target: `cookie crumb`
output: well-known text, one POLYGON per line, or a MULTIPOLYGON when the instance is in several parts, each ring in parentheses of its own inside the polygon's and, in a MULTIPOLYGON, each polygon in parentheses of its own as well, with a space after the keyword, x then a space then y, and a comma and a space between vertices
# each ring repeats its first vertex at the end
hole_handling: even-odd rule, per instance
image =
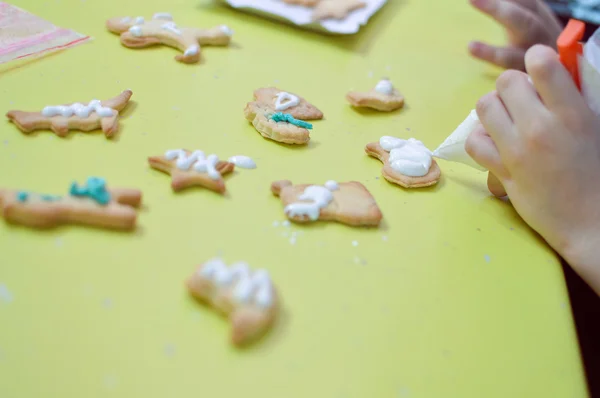
POLYGON ((64 243, 62 239, 63 238, 56 238, 55 241, 55 246, 58 247, 62 247, 64 243))
POLYGON ((369 71, 367 75, 369 79, 370 78, 373 78, 374 74, 374 73, 373 71, 369 71))
POLYGON ((296 243, 296 236, 291 236, 289 240, 290 244, 295 245, 296 243))
POLYGON ((107 309, 109 309, 113 307, 113 301, 109 298, 105 298, 103 301, 102 305, 107 309))
POLYGON ((355 248, 356 247, 359 245, 358 241, 354 240, 353 242, 352 240, 352 244, 355 248))
POLYGON ((288 228, 286 227, 290 227, 291 224, 289 220, 286 220, 282 222, 282 226, 288 228))
POLYGON ((4 284, 0 284, 0 302, 10 303, 15 300, 12 294, 4 284))
POLYGON ((273 221, 272 226, 274 227, 278 227, 280 225, 279 221, 273 221))
POLYGON ((484 257, 485 261, 488 263, 490 263, 491 259, 489 255, 486 254, 484 257))
POLYGON ((388 240, 388 236, 387 235, 383 235, 385 236, 382 236, 382 240, 385 242, 389 241, 388 240))
POLYGON ((170 343, 167 343, 164 348, 164 352, 165 356, 169 357, 173 357, 175 355, 176 349, 174 345, 170 343))
POLYGON ((117 378, 115 375, 109 374, 104 377, 104 383, 103 383, 106 388, 111 389, 115 388, 117 384, 117 378))
POLYGON ((9 141, 7 140, 3 140, 3 144, 6 145, 10 144, 9 143, 9 141))

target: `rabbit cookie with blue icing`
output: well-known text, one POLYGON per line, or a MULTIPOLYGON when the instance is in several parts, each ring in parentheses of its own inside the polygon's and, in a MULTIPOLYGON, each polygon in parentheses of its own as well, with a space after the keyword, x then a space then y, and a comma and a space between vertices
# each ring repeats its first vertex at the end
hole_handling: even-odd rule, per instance
POLYGON ((176 48, 182 52, 174 58, 179 62, 190 64, 199 62, 201 55, 201 46, 207 45, 218 46, 229 46, 234 31, 226 25, 222 25, 208 29, 180 27, 173 21, 173 17, 167 13, 156 13, 150 20, 140 16, 136 17, 117 17, 109 19, 106 23, 107 29, 113 33, 119 34, 122 45, 131 48, 142 48, 154 45, 161 44, 176 48))
POLYGON ((136 208, 141 204, 142 194, 139 190, 123 188, 108 188, 104 179, 96 177, 89 177, 85 185, 80 185, 74 182, 66 195, 51 195, 19 190, 0 189, 0 214, 8 223, 21 225, 29 227, 46 229, 65 224, 78 224, 118 230, 131 230, 135 227, 137 216, 136 208))
POLYGON ((283 143, 300 145, 307 144, 310 140, 310 131, 313 127, 309 120, 320 120, 324 117, 322 112, 303 98, 293 93, 284 91, 274 87, 255 89, 253 101, 247 104, 244 113, 245 117, 264 138, 283 143))

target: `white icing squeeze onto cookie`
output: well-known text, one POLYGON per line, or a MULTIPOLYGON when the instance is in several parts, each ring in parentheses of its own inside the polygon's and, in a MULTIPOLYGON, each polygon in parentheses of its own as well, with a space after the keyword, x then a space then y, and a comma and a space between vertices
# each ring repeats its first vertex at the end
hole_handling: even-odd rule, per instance
POLYGON ((144 24, 145 22, 145 21, 144 17, 139 16, 134 19, 134 24, 139 25, 144 24))
POLYGON ((167 30, 175 34, 179 35, 183 34, 181 30, 177 28, 176 24, 173 22, 168 22, 160 26, 162 29, 167 30))
POLYGON ((130 26, 129 31, 133 36, 140 37, 143 35, 142 30, 140 26, 135 25, 131 27, 130 26))
POLYGON ((385 136, 380 139, 380 144, 382 148, 390 153, 389 163, 394 170, 404 175, 412 177, 421 177, 427 175, 432 163, 432 152, 420 141, 413 138, 406 140, 388 136, 385 136))
POLYGON ((273 303, 273 291, 270 276, 266 270, 258 270, 253 273, 250 272, 249 266, 245 263, 237 263, 228 268, 226 264, 220 259, 214 259, 205 263, 199 272, 202 277, 210 280, 220 287, 225 287, 233 285, 233 296, 236 301, 243 304, 247 304, 253 301, 260 307, 265 308, 269 308, 273 303))
POLYGON ((255 162, 254 161, 254 160, 249 157, 241 155, 236 155, 238 156, 233 156, 228 159, 229 162, 234 164, 237 168, 238 167, 245 169, 254 169, 257 167, 255 162))
POLYGON ((88 105, 77 103, 67 106, 48 106, 44 107, 41 113, 44 117, 52 117, 57 116, 70 117, 74 115, 80 118, 87 118, 94 111, 99 117, 110 117, 115 115, 117 111, 111 108, 102 106, 100 100, 91 100, 88 105))
POLYGON ((220 28, 222 32, 226 35, 230 37, 233 36, 234 33, 232 29, 226 25, 221 25, 220 28))
POLYGON ((275 108, 278 111, 283 111, 296 106, 301 102, 298 97, 289 93, 285 92, 281 92, 276 95, 276 99, 275 108))
POLYGON ((326 208, 333 199, 332 191, 339 189, 339 185, 334 181, 328 181, 325 186, 312 185, 307 187, 304 191, 298 198, 299 202, 292 203, 285 207, 284 211, 289 217, 306 216, 313 222, 319 218, 321 208, 326 208))
POLYGON ((387 95, 391 95, 394 93, 394 89, 392 84, 390 80, 386 79, 382 79, 376 86, 374 90, 381 94, 387 95))
POLYGON ((177 159, 176 163, 176 167, 182 170, 189 170, 191 166, 196 172, 207 173, 210 178, 214 180, 218 180, 221 178, 221 174, 216 170, 216 166, 219 161, 217 155, 212 154, 206 157, 203 151, 196 150, 188 156, 185 150, 181 149, 171 150, 166 152, 165 156, 167 160, 172 160, 177 159))

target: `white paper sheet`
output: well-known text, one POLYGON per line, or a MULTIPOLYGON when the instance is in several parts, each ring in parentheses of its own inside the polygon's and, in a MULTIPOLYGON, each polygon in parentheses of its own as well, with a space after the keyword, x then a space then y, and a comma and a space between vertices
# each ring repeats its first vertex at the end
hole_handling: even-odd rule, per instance
POLYGON ((369 20, 380 8, 384 6, 387 0, 365 0, 367 6, 361 9, 353 11, 343 20, 324 20, 319 22, 315 22, 311 20, 312 8, 298 5, 289 5, 280 0, 219 0, 237 9, 262 16, 279 19, 304 28, 335 34, 340 34, 345 35, 357 33, 361 27, 367 24, 369 20))

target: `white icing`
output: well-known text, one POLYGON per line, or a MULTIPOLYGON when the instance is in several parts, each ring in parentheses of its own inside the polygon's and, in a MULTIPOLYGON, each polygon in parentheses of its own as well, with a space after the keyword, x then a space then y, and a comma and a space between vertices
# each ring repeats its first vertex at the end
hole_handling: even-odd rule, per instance
POLYGON ((203 151, 197 150, 188 155, 184 149, 168 150, 165 155, 166 159, 171 161, 177 159, 176 163, 176 167, 182 170, 187 170, 191 167, 198 172, 207 173, 211 179, 218 180, 221 178, 221 174, 216 170, 216 166, 219 161, 217 155, 212 154, 206 157, 203 151))
POLYGON ((432 163, 432 152, 420 141, 413 138, 406 140, 399 139, 394 137, 385 136, 380 139, 380 144, 385 150, 390 152, 389 162, 392 169, 404 175, 414 177, 419 177, 424 176, 428 173, 432 163))
POLYGON ((289 93, 285 92, 279 92, 276 97, 275 109, 278 111, 283 111, 296 106, 301 102, 298 97, 289 93))
POLYGON ((131 27, 130 26, 129 31, 133 36, 140 37, 143 35, 142 30, 140 26, 135 25, 131 27))
POLYGON ((394 93, 394 89, 392 84, 391 81, 387 79, 383 79, 376 85, 375 90, 379 93, 386 95, 391 95, 394 93))
POLYGON ((57 116, 70 117, 74 115, 80 118, 87 118, 94 111, 99 117, 110 117, 116 114, 117 111, 111 108, 102 106, 100 100, 92 100, 86 105, 79 103, 75 103, 68 106, 48 106, 44 107, 41 113, 44 117, 52 117, 57 116))
POLYGON ((125 17, 121 19, 121 23, 127 23, 131 22, 132 18, 131 20, 131 17, 127 17, 129 16, 125 17))
POLYGON ((307 216, 312 221, 317 220, 320 214, 320 210, 328 206, 333 199, 332 191, 335 190, 334 182, 338 189, 339 187, 335 181, 328 181, 328 186, 322 186, 314 185, 308 186, 298 198, 299 202, 292 203, 285 207, 284 212, 288 217, 307 216))
POLYGON ((139 16, 134 19, 134 23, 137 25, 144 24, 145 22, 144 18, 140 16, 139 16))
POLYGON ((228 159, 228 161, 232 163, 237 167, 239 167, 245 169, 254 169, 257 167, 255 162, 254 161, 254 160, 249 157, 241 155, 236 155, 238 156, 233 156, 228 159))
POLYGON ((255 304, 263 308, 270 308, 273 304, 273 290, 270 277, 266 270, 258 270, 253 273, 250 270, 248 264, 242 262, 233 264, 229 268, 221 259, 214 259, 205 263, 199 272, 200 276, 210 280, 220 287, 227 287, 231 286, 233 289, 232 294, 234 299, 239 303, 244 304, 250 304, 253 300, 255 304))
POLYGON ((184 56, 189 56, 196 55, 198 54, 200 49, 198 45, 192 45, 186 49, 184 53, 184 56))
POLYGON ((233 36, 234 33, 232 29, 226 25, 221 25, 220 28, 221 31, 226 35, 230 37, 233 36))
POLYGON ((161 26, 162 29, 167 30, 175 34, 180 35, 182 34, 182 32, 177 26, 175 23, 170 21, 171 22, 167 22, 161 26))
POLYGON ((323 185, 329 190, 332 191, 338 190, 339 189, 339 185, 336 181, 330 180, 323 185))
POLYGON ((153 15, 153 19, 158 20, 163 20, 172 21, 173 19, 172 15, 170 13, 166 13, 162 12, 163 13, 156 13, 153 15))

